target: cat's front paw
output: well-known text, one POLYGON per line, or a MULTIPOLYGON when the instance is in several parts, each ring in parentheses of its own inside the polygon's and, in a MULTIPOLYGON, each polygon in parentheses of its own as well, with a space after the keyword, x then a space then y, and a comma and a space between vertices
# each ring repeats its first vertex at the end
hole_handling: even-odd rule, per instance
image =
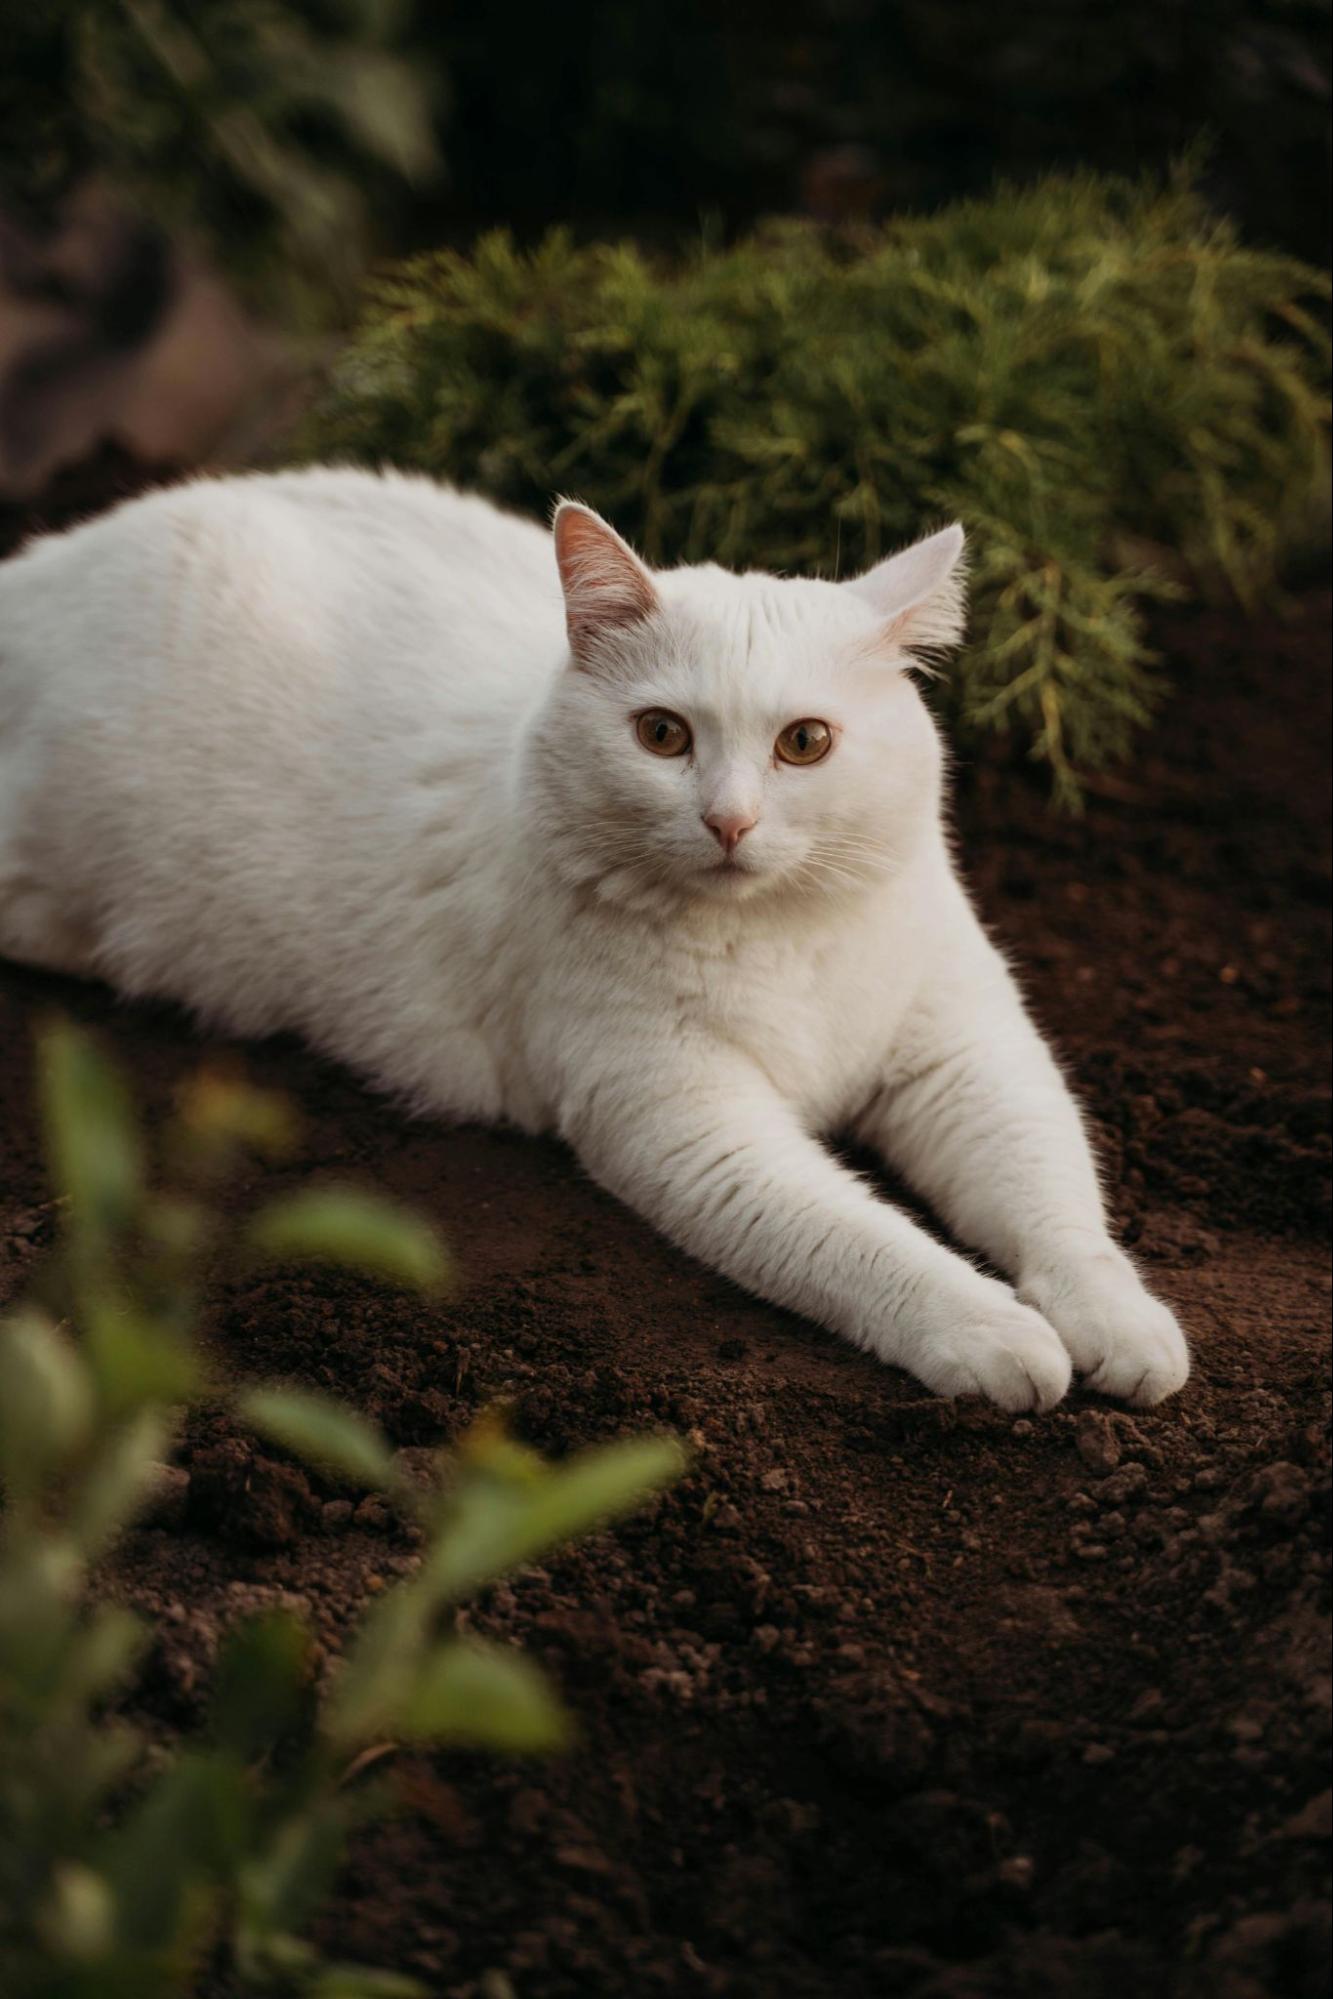
POLYGON ((1182 1388, 1191 1367, 1184 1335, 1171 1310, 1147 1291, 1128 1259, 1114 1251, 1022 1279, 1018 1293, 1056 1329, 1080 1375, 1093 1390, 1145 1407, 1156 1403, 1182 1388))
POLYGON ((947 1397, 979 1396, 1010 1412, 1050 1409, 1064 1397, 1072 1379, 1070 1357, 1058 1335, 1039 1313, 1020 1302, 1004 1285, 983 1279, 984 1292, 972 1298, 913 1353, 907 1363, 926 1386, 947 1397))

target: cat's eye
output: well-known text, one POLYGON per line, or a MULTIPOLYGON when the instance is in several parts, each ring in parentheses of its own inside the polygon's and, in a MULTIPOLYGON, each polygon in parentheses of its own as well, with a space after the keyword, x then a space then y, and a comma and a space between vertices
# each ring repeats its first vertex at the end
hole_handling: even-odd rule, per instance
POLYGON ((809 718, 789 724, 777 737, 774 750, 779 759, 792 765, 810 765, 820 762, 829 752, 833 745, 833 733, 826 723, 818 719, 809 718))
POLYGON ((691 748, 692 738, 688 725, 678 716, 668 711, 651 709, 643 712, 636 719, 635 727, 638 740, 643 747, 656 755, 669 758, 681 756, 691 748))

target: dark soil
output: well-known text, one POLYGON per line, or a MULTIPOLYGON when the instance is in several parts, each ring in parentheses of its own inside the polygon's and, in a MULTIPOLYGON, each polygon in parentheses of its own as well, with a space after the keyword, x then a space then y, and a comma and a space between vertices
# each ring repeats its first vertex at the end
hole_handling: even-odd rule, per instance
MULTIPOLYGON (((230 1369, 327 1385, 374 1413, 405 1450, 428 1450, 504 1396, 523 1435, 548 1452, 658 1424, 689 1434, 696 1466, 679 1489, 624 1527, 490 1592, 471 1615, 477 1628, 521 1642, 555 1674, 581 1724, 581 1747, 550 1766, 439 1756, 400 1761, 401 1817, 361 1838, 320 1937, 341 1954, 418 1973, 449 1999, 579 1999, 645 1993, 793 1999, 798 1995, 1179 1995, 1293 1999, 1328 1987, 1327 1354, 1328 598, 1288 622, 1249 626, 1212 611, 1163 634, 1178 694, 1135 772, 1073 821, 1050 817, 1034 779, 997 762, 962 772, 962 847, 988 916, 1015 953, 1096 1123, 1119 1226, 1194 1335, 1197 1372, 1177 1401, 1132 1417, 1082 1394, 1040 1420, 949 1404, 684 1260, 584 1180, 560 1146, 410 1122, 289 1043, 246 1050, 252 1074, 293 1094, 309 1122, 304 1163, 252 1174, 246 1194, 315 1169, 351 1175, 420 1204, 451 1232, 467 1281, 452 1304, 425 1308, 357 1281, 286 1275, 218 1286, 208 1336, 230 1369)), ((166 1732, 199 1719, 220 1626, 256 1601, 297 1601, 331 1648, 354 1609, 414 1562, 410 1534, 200 1414, 184 1439, 175 1511, 131 1537, 110 1584, 160 1622, 136 1706, 166 1732)), ((99 1026, 157 1113, 201 1049, 181 1017, 8 967, 1 986, 3 1294, 20 1288, 52 1229, 30 1102, 30 1022, 56 1004, 99 1026)))

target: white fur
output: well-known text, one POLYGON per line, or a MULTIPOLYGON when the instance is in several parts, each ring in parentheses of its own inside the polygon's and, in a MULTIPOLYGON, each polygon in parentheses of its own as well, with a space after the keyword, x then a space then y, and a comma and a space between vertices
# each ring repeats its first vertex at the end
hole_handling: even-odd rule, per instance
POLYGON ((910 677, 908 648, 957 638, 962 534, 950 528, 850 584, 732 575, 710 566, 653 574, 586 508, 561 508, 556 538, 483 502, 415 479, 320 470, 188 484, 32 546, 0 569, 0 951, 173 999, 239 1035, 289 1028, 422 1108, 564 1134, 590 1172, 684 1247, 753 1291, 828 1325, 945 1394, 980 1392, 1012 1410, 1055 1403, 1077 1365, 1097 1388, 1146 1404, 1180 1387, 1189 1369, 1182 1333, 1111 1241, 1079 1114, 955 875, 942 824, 940 746, 910 677), (1015 1288, 942 1246, 838 1162, 822 1141, 843 1129, 874 1145, 1015 1288), (647 706, 673 710, 693 729, 692 754, 667 760, 642 748, 632 721, 647 706), (826 761, 797 768, 773 756, 779 730, 814 717, 836 733, 826 761), (703 820, 721 812, 755 820, 729 865, 703 820))

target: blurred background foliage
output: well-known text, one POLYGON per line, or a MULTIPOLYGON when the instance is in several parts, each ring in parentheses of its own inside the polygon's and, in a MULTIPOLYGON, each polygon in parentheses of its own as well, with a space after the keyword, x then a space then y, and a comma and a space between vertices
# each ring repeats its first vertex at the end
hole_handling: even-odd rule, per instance
POLYGON ((384 211, 401 210, 413 187, 438 171, 434 74, 412 61, 409 9, 393 0, 307 0, 299 8, 264 0, 45 0, 38 6, 6 8, 8 45, 0 69, 0 190, 15 213, 37 223, 54 221, 66 199, 91 182, 109 187, 143 217, 209 251, 266 311, 297 324, 345 306, 367 255, 382 241, 384 211))
POLYGON ((753 0, 680 0, 671 7, 599 0, 577 10, 384 0, 49 0, 7 8, 0 76, 0 191, 33 213, 91 174, 112 179, 164 219, 189 221, 242 266, 280 277, 271 249, 303 260, 318 247, 336 284, 360 244, 391 252, 462 237, 500 221, 531 237, 553 223, 673 242, 707 215, 734 231, 769 213, 809 212, 830 219, 924 208, 1054 168, 1083 165, 1122 173, 1158 169, 1205 133, 1212 141, 1208 199, 1269 241, 1322 260, 1329 222, 1328 0, 1135 0, 1104 10, 1073 0, 753 0))
POLYGON ((153 468, 241 462, 286 451, 293 411, 331 350, 292 336, 357 328, 299 448, 417 466, 539 512, 561 486, 599 504, 652 555, 845 572, 952 512, 972 527, 979 608, 971 651, 944 693, 955 727, 1014 729, 1073 801, 1078 777, 1124 753, 1157 692, 1141 618, 1153 595, 1225 586, 1247 607, 1271 589, 1287 556, 1326 537, 1327 290, 1329 159, 1328 0, 1131 0, 1111 11, 1076 0, 862 0, 596 1, 579 11, 361 0, 52 0, 7 11, 0 74, 0 491, 24 505, 63 466, 94 464, 44 515, 83 510, 153 468), (367 262, 410 257, 355 303, 367 262), (1165 185, 1173 157, 1189 151, 1192 185, 1165 185))
POLYGON ((440 69, 415 41, 409 0, 44 0, 0 8, 0 554, 22 529, 24 505, 41 494, 55 510, 86 511, 143 481, 146 467, 180 469, 208 461, 243 462, 284 427, 318 336, 346 321, 368 260, 407 229, 416 193, 439 175, 440 69))

